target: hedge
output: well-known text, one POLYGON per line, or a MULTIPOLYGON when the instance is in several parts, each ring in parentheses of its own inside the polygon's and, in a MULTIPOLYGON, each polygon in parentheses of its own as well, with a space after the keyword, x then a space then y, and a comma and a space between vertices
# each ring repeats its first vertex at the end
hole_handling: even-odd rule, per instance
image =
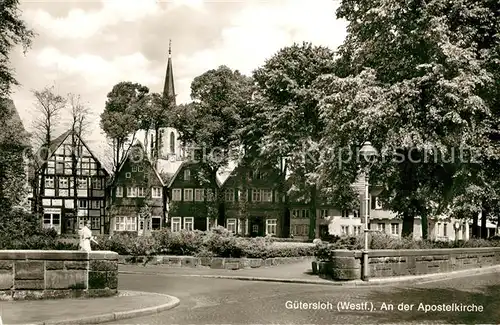
MULTIPOLYGON (((370 235, 369 249, 375 250, 390 249, 398 250, 401 249, 425 249, 448 248, 465 248, 488 247, 500 247, 500 240, 497 238, 492 238, 488 240, 482 239, 477 239, 449 241, 416 240, 412 238, 401 238, 385 234, 374 233, 370 235)), ((333 251, 341 249, 354 250, 360 250, 364 248, 364 239, 362 235, 355 237, 348 237, 338 238, 330 242, 323 242, 315 246, 315 257, 319 260, 330 260, 333 251)))
POLYGON ((212 230, 204 232, 200 231, 187 231, 171 232, 165 229, 155 232, 150 236, 136 236, 125 234, 116 234, 112 236, 100 236, 96 239, 100 244, 95 246, 95 249, 106 250, 111 250, 123 255, 140 256, 163 255, 177 255, 207 257, 226 257, 237 258, 242 257, 257 258, 313 256, 315 251, 315 247, 310 245, 298 245, 294 243, 287 246, 286 244, 277 246, 273 245, 274 239, 265 237, 249 238, 235 236, 224 228, 220 227, 212 230))

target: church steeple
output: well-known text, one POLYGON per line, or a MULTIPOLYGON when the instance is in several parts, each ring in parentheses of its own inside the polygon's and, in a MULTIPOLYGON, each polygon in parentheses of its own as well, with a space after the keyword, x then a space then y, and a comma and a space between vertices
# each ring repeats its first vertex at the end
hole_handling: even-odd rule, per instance
POLYGON ((174 83, 173 70, 171 54, 171 40, 169 40, 169 50, 167 67, 166 72, 165 82, 164 86, 163 95, 167 97, 167 96, 173 99, 175 106, 175 92, 174 83))

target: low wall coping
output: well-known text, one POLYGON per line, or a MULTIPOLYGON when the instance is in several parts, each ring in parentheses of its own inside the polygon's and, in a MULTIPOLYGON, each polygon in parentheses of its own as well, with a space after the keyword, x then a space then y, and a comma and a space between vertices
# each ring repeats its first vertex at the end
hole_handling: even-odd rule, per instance
POLYGON ((89 252, 69 250, 0 250, 0 260, 118 260, 119 256, 116 252, 108 251, 97 251, 89 252))
MULTIPOLYGON (((414 249, 392 250, 369 250, 367 254, 371 257, 387 257, 410 256, 426 256, 447 255, 451 255, 470 254, 479 253, 500 252, 500 247, 482 247, 480 248, 455 248, 433 249, 414 249)), ((359 258, 362 252, 358 251, 359 258)))

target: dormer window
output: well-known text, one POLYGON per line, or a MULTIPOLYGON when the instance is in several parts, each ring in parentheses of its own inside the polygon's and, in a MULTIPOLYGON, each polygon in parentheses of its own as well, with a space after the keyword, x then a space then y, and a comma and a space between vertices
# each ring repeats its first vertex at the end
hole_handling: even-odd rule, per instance
POLYGON ((137 166, 132 166, 132 172, 137 172, 137 166))

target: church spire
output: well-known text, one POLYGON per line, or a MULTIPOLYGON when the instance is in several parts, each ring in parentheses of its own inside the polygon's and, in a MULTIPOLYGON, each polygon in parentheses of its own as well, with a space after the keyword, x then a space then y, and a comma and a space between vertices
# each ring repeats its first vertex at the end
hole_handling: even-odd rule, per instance
POLYGON ((174 82, 173 71, 171 53, 171 40, 169 40, 169 46, 168 59, 166 73, 164 88, 163 92, 163 96, 172 98, 175 106, 175 93, 174 82))

